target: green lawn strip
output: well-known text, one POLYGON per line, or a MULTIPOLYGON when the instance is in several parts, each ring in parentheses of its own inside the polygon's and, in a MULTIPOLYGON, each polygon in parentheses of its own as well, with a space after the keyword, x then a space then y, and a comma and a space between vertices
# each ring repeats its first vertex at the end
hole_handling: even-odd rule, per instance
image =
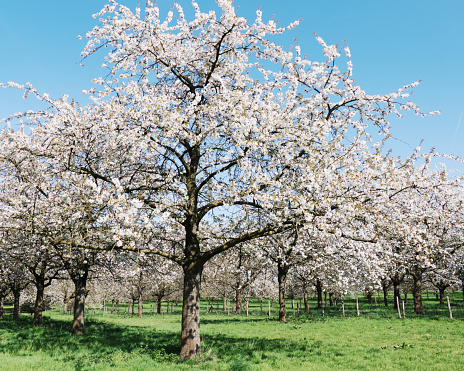
MULTIPOLYGON (((346 318, 341 315, 341 305, 325 308, 323 318, 321 310, 314 309, 315 302, 311 301, 311 313, 293 316, 289 300, 288 323, 279 323, 274 317, 261 316, 257 300, 250 303, 249 316, 223 313, 220 305, 217 313, 206 314, 206 302, 202 303, 201 330, 203 354, 195 360, 183 362, 178 357, 180 338, 180 310, 174 310, 174 314, 150 315, 148 304, 143 318, 128 316, 123 313, 86 315, 86 335, 74 338, 70 333, 72 316, 59 314, 59 309, 45 313, 43 328, 31 328, 31 315, 21 315, 18 321, 12 321, 11 308, 7 308, 5 319, 0 321, 0 370, 25 370, 102 370, 115 369, 122 370, 153 369, 168 370, 191 369, 218 370, 267 370, 392 369, 459 370, 464 356, 464 322, 458 309, 454 320, 447 319, 448 309, 438 305, 435 299, 425 303, 427 316, 417 316, 408 311, 407 319, 398 319, 397 311, 391 307, 373 306, 363 300, 359 300, 361 316, 356 315, 354 299, 348 297, 345 301, 346 318)), ((458 296, 453 304, 457 306, 462 296, 458 296)), ((273 311, 277 312, 277 305, 274 301, 273 311)))

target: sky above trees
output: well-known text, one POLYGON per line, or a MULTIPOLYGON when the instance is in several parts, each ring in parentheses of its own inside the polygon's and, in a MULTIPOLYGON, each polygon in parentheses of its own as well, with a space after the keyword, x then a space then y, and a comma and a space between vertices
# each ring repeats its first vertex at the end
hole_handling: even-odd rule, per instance
MULTIPOLYGON (((296 36, 303 52, 310 59, 321 60, 321 48, 313 36, 314 31, 329 44, 346 42, 351 50, 355 79, 369 94, 386 93, 418 80, 422 80, 411 98, 423 111, 442 110, 442 115, 424 118, 407 115, 402 120, 392 119, 392 134, 399 139, 392 144, 397 155, 407 156, 424 139, 422 149, 427 150, 434 146, 438 152, 455 154, 464 158, 464 94, 461 89, 464 84, 464 75, 462 68, 464 53, 464 42, 461 18, 464 11, 464 3, 459 0, 436 1, 424 0, 377 2, 366 0, 351 2, 336 0, 328 6, 326 2, 301 0, 278 1, 274 0, 235 0, 234 5, 240 8, 238 14, 252 20, 260 4, 264 21, 274 15, 280 26, 285 26, 302 17, 300 25, 275 40, 286 46, 293 44, 296 36)), ((85 103, 86 97, 79 92, 92 86, 91 79, 106 72, 100 68, 101 58, 91 56, 82 68, 80 54, 87 41, 77 39, 77 35, 84 35, 99 22, 91 17, 107 2, 103 0, 83 0, 71 2, 52 0, 41 2, 27 0, 3 2, 0 9, 0 82, 14 81, 20 83, 31 82, 39 92, 48 92, 55 100, 65 93, 85 103)), ((34 99, 22 100, 20 92, 0 88, 0 117, 40 106, 34 99)), ((214 0, 197 0, 202 10, 217 9, 214 0)), ((158 1, 162 17, 170 10, 171 0, 158 1)), ((194 14, 189 0, 178 0, 188 14, 194 14)), ((120 0, 121 4, 134 8, 137 0, 120 0)), ((462 164, 448 164, 448 167, 463 168, 462 164)))

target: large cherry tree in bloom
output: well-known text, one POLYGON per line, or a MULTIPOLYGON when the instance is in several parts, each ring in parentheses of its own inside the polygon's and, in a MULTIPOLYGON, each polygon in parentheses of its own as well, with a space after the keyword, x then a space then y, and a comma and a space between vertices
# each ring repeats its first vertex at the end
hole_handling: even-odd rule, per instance
MULTIPOLYGON (((395 164, 384 160, 381 149, 388 137, 387 116, 405 110, 420 111, 412 102, 403 102, 413 84, 388 95, 368 95, 354 82, 348 46, 327 45, 318 37, 324 56, 322 63, 308 60, 297 45, 288 51, 274 42, 284 30, 272 20, 264 23, 260 9, 253 23, 237 15, 231 0, 216 0, 221 12, 204 13, 193 0, 194 19, 188 22, 180 5, 176 4, 165 20, 160 19, 159 9, 149 0, 143 12, 138 7, 134 12, 112 0, 98 15, 101 23, 87 34, 88 42, 83 54, 84 59, 100 50, 108 50, 104 65, 108 70, 107 77, 94 79, 97 87, 88 91, 94 103, 85 106, 63 99, 55 101, 46 96, 38 96, 53 106, 47 113, 29 115, 36 143, 44 144, 31 153, 50 159, 63 171, 71 171, 88 178, 95 189, 111 187, 112 211, 96 223, 114 222, 112 242, 92 248, 112 249, 117 247, 161 255, 179 264, 184 271, 181 353, 183 359, 193 358, 200 350, 199 305, 201 277, 204 264, 215 255, 254 239, 302 228, 308 223, 323 234, 370 241, 375 237, 371 228, 342 228, 359 215, 373 214, 389 198, 395 185, 366 195, 371 187, 401 173, 395 164), (372 143, 371 133, 380 134, 379 143, 372 143), (347 67, 341 68, 337 63, 344 60, 347 67)), ((37 93, 31 86, 25 88, 26 94, 37 93)))

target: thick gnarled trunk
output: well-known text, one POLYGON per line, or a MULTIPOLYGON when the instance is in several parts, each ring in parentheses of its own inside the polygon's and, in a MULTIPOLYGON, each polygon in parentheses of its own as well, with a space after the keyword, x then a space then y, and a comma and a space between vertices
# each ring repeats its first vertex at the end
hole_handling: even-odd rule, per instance
POLYGON ((44 300, 44 284, 39 282, 40 283, 36 283, 36 288, 37 290, 35 303, 34 307, 34 311, 33 326, 42 326, 42 315, 44 300))
POLYGON ((413 281, 414 285, 413 286, 414 306, 414 310, 416 314, 425 314, 422 301, 422 275, 423 271, 422 270, 419 266, 415 268, 414 272, 412 272, 413 281))
POLYGON ((85 331, 84 326, 85 299, 86 297, 86 286, 88 273, 87 272, 78 279, 74 281, 75 289, 74 315, 72 330, 72 335, 83 335, 85 331))
POLYGON ((183 360, 194 358, 201 351, 200 338, 200 297, 201 277, 203 268, 203 264, 196 262, 188 265, 184 266, 184 280, 183 297, 182 320, 181 347, 180 355, 183 360))

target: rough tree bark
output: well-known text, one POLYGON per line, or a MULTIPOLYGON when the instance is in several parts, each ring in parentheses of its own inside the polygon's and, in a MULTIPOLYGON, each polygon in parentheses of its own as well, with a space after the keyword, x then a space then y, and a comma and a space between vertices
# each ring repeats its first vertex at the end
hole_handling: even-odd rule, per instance
POLYGON ((244 291, 240 288, 238 288, 234 291, 236 291, 236 307, 235 311, 238 315, 239 314, 242 312, 242 291, 244 291))
POLYGON ((42 315, 44 300, 44 291, 45 287, 44 282, 38 282, 36 277, 36 281, 35 283, 37 292, 36 293, 36 298, 34 307, 34 311, 33 326, 42 326, 42 315))
POLYGON ((308 294, 305 289, 304 294, 304 307, 305 309, 304 308, 305 313, 309 314, 309 305, 308 294))
POLYGON ((183 302, 182 315, 181 351, 180 354, 181 358, 185 360, 193 358, 201 351, 200 342, 200 297, 201 277, 203 269, 203 263, 197 260, 183 266, 184 274, 183 302))
POLYGON ((14 298, 13 318, 15 320, 17 320, 19 318, 20 308, 20 304, 19 306, 20 300, 20 298, 21 290, 16 289, 18 288, 13 288, 12 290, 14 298))
POLYGON ((157 314, 161 314, 162 306, 162 297, 157 297, 157 314))
POLYGON ((316 281, 317 300, 317 309, 321 309, 323 308, 323 304, 322 287, 322 283, 318 278, 316 281))
POLYGON ((74 316, 72 328, 72 335, 83 335, 85 331, 84 315, 85 309, 86 287, 87 279, 88 275, 88 271, 87 271, 78 278, 73 280, 75 286, 74 311, 74 316))
POLYGON ((422 277, 423 271, 421 267, 417 265, 412 273, 412 275, 414 284, 413 286, 414 306, 414 310, 416 314, 425 314, 422 301, 422 277))

